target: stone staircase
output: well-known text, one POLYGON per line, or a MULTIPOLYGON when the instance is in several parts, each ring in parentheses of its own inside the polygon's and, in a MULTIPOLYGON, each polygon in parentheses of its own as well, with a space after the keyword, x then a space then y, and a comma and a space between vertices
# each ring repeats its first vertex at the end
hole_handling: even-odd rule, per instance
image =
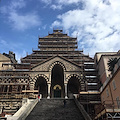
POLYGON ((31 112, 26 119, 27 120, 85 120, 75 104, 74 100, 72 99, 67 99, 66 107, 64 109, 63 100, 65 99, 42 99, 41 101, 37 103, 37 104, 31 112))

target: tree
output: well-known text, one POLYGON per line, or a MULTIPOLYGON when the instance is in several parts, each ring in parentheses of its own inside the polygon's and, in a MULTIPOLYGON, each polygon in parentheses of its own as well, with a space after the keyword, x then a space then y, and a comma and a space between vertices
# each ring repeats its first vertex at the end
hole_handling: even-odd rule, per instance
POLYGON ((108 71, 111 71, 111 74, 113 72, 115 64, 118 62, 118 58, 110 58, 107 64, 108 64, 108 69, 109 67, 108 71))

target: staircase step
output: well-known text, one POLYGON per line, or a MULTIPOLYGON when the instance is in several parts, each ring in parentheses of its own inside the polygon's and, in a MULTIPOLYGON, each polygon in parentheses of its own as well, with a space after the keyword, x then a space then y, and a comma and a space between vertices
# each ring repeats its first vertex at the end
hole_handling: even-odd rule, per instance
POLYGON ((37 103, 37 104, 32 111, 28 116, 26 119, 27 120, 84 120, 83 116, 82 115, 76 106, 74 102, 74 100, 65 100, 67 101, 66 106, 64 109, 63 100, 61 99, 42 99, 41 101, 37 103))

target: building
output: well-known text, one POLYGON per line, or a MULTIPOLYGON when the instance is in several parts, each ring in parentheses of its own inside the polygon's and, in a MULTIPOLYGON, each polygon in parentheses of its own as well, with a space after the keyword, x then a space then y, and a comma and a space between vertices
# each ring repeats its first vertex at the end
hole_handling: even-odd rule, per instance
POLYGON ((108 71, 108 63, 109 59, 114 58, 119 58, 120 56, 120 51, 116 52, 100 52, 95 54, 94 61, 95 59, 96 68, 98 72, 99 78, 102 84, 104 83, 109 76, 110 75, 110 71, 108 71))
POLYGON ((102 85, 100 89, 101 99, 101 104, 96 106, 96 120, 103 119, 114 120, 112 119, 117 120, 119 120, 120 118, 120 89, 119 85, 120 87, 120 53, 119 51, 111 55, 111 53, 101 56, 97 65, 98 65, 99 73, 101 79, 100 79, 102 83, 102 85), (109 59, 111 59, 112 58, 118 58, 118 62, 116 63, 114 68, 112 72, 108 71, 108 66, 107 64, 109 59))
POLYGON ((13 114, 21 107, 23 98, 36 98, 40 93, 42 96, 42 98, 70 98, 72 93, 73 94, 80 97, 80 102, 83 104, 87 111, 93 111, 90 109, 94 108, 94 105, 100 103, 100 96, 99 89, 100 87, 96 69, 95 68, 94 59, 88 56, 83 54, 83 51, 78 50, 77 43, 77 38, 70 37, 66 34, 64 34, 62 30, 53 30, 53 34, 47 34, 49 35, 42 38, 40 37, 38 41, 38 48, 37 50, 33 50, 32 54, 28 55, 25 57, 21 59, 21 63, 13 63, 7 64, 12 66, 14 68, 10 69, 0 70, 0 101, 1 111, 4 112, 11 112, 11 114, 13 114), (88 106, 90 105, 91 107, 88 106))
POLYGON ((14 63, 13 64, 17 63, 16 59, 15 58, 15 54, 13 52, 9 51, 9 54, 3 53, 4 54, 0 54, 0 70, 1 70, 5 69, 3 70, 8 69, 12 69, 12 66, 10 64, 14 63), (8 64, 9 64, 9 65, 8 66, 8 64), (4 67, 3 68, 3 66, 4 66, 4 67))

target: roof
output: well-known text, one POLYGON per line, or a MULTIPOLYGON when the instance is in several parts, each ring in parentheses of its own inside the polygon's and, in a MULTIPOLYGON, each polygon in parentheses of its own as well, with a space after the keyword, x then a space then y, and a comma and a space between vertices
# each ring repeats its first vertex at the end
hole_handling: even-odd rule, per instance
POLYGON ((10 61, 10 58, 6 57, 6 56, 0 53, 0 61, 2 62, 6 61, 10 61))
POLYGON ((75 63, 70 61, 64 57, 56 55, 56 56, 51 57, 39 63, 31 68, 32 69, 44 63, 49 61, 50 60, 56 58, 54 57, 58 57, 74 65, 80 68, 82 67, 80 66, 79 65, 75 63))
POLYGON ((100 61, 102 57, 115 56, 120 56, 120 53, 118 52, 98 52, 97 54, 96 52, 94 59, 98 59, 97 60, 98 63, 100 61))
POLYGON ((57 37, 68 38, 72 38, 70 37, 66 34, 64 34, 62 30, 55 29, 57 30, 53 30, 53 33, 48 35, 49 36, 42 37, 45 38, 50 38, 57 37))

